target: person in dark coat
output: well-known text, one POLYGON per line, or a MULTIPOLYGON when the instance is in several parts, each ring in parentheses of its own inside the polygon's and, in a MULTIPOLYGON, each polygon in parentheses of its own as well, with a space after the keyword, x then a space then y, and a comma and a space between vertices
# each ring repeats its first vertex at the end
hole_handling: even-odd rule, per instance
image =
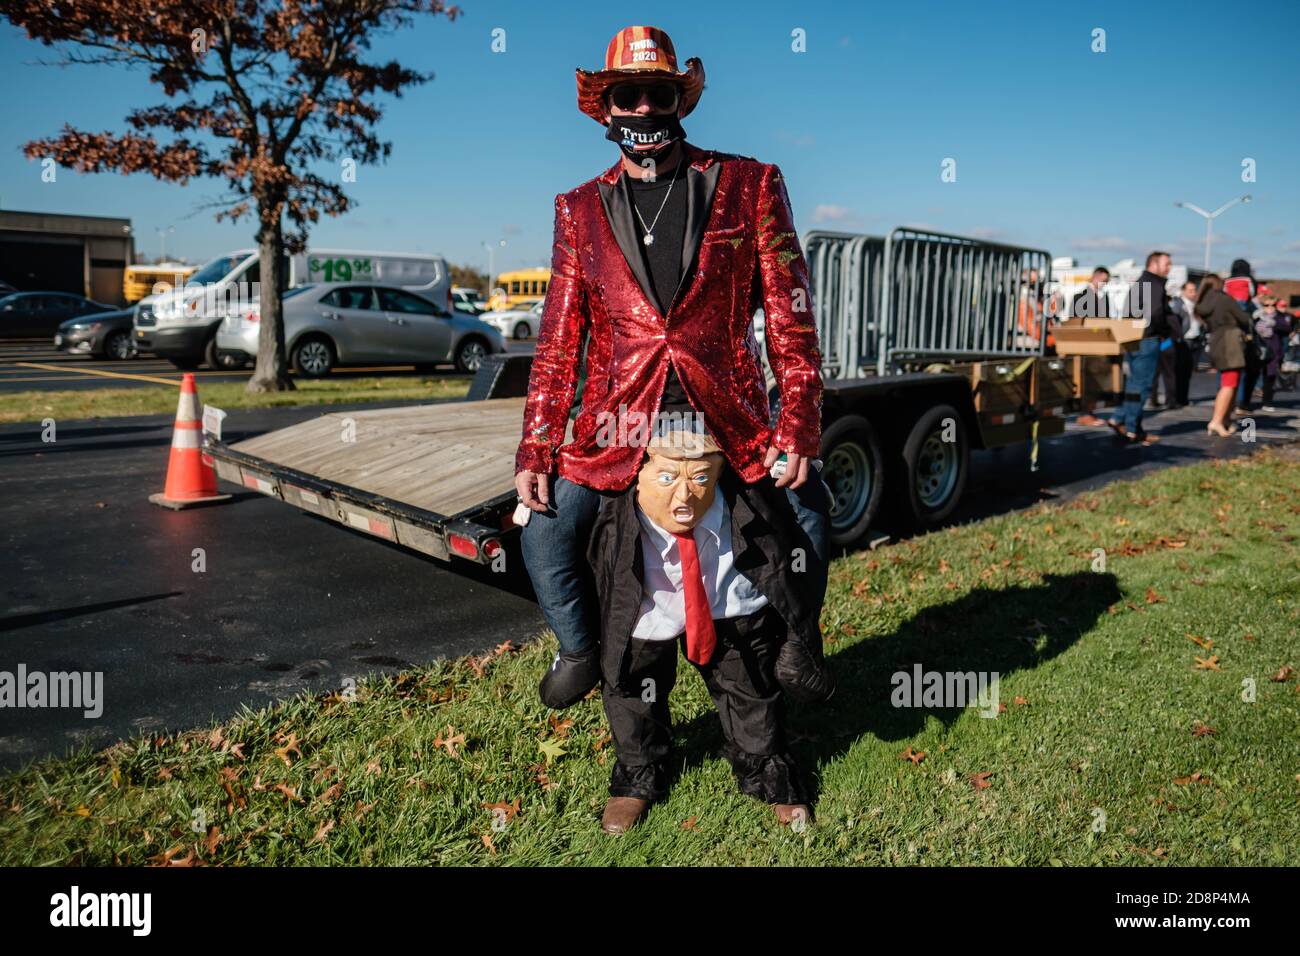
MULTIPOLYGON (((1247 317, 1253 316, 1256 308, 1256 299, 1259 289, 1249 262, 1243 259, 1237 259, 1231 264, 1230 277, 1223 283, 1223 291, 1234 300, 1247 317)), ((1253 397, 1254 385, 1260 373, 1260 361, 1255 349, 1247 347, 1244 352, 1244 365, 1237 397, 1237 410, 1244 413, 1251 411, 1253 397)))
POLYGON ((1171 307, 1183 332, 1174 342, 1175 358, 1175 386, 1174 393, 1177 407, 1184 407, 1190 403, 1189 393, 1191 376, 1196 367, 1204 339, 1203 325, 1194 312, 1197 290, 1197 284, 1189 279, 1183 283, 1178 296, 1171 298, 1171 307))
POLYGON ((1234 396, 1240 384, 1241 373, 1246 364, 1246 355, 1250 339, 1251 321, 1234 299, 1223 291, 1223 280, 1216 274, 1210 274, 1203 279, 1198 293, 1195 312, 1207 325, 1209 332, 1209 353, 1210 365, 1220 372, 1220 386, 1215 399, 1212 417, 1206 431, 1226 438, 1236 432, 1230 422, 1234 396))
POLYGON ((602 696, 616 755, 601 829, 610 834, 626 832, 669 790, 672 732, 668 698, 675 681, 678 646, 703 677, 720 715, 724 751, 741 791, 770 803, 782 825, 810 819, 807 791, 784 734, 784 695, 807 702, 829 699, 835 685, 824 660, 819 620, 827 576, 783 491, 769 480, 749 485, 729 468, 709 435, 678 430, 652 440, 636 482, 625 491, 606 497, 595 523, 588 554, 599 599, 602 696))
MULTIPOLYGON (((1258 340, 1269 349, 1269 357, 1260 361, 1258 367, 1259 375, 1262 380, 1263 399, 1261 408, 1265 411, 1275 411, 1272 405, 1277 378, 1284 352, 1286 338, 1291 330, 1290 316, 1280 308, 1281 303, 1272 294, 1261 298, 1261 305, 1254 317, 1254 327, 1258 340)), ((1253 392, 1253 381, 1248 375, 1246 388, 1253 392)))
POLYGON ((1172 335, 1170 320, 1171 311, 1165 284, 1171 265, 1169 253, 1156 251, 1148 254, 1145 270, 1129 289, 1128 317, 1145 321, 1145 330, 1137 349, 1129 357, 1129 374, 1126 382, 1124 401, 1117 418, 1109 423, 1119 437, 1131 444, 1150 445, 1159 439, 1143 431, 1143 408, 1152 390, 1159 362, 1162 342, 1172 335))

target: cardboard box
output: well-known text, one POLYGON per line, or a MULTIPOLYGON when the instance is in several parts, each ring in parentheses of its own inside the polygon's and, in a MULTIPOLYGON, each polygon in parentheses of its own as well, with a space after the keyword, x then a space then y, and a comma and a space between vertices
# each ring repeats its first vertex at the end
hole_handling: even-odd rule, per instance
POLYGON ((1123 395, 1124 376, 1121 357, 1115 356, 1075 356, 1073 360, 1072 375, 1076 392, 1084 405, 1118 405, 1123 395))
POLYGON ((1136 349, 1145 331, 1145 326, 1142 320, 1087 318, 1065 320, 1052 330, 1058 355, 1119 355, 1136 349))

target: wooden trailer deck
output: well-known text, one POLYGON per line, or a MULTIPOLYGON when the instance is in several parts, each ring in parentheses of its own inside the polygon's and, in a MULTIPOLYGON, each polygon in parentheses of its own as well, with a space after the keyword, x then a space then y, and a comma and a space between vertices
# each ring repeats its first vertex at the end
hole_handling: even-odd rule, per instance
POLYGON ((520 435, 524 398, 507 398, 322 414, 315 419, 235 443, 231 449, 275 466, 284 467, 442 516, 455 516, 513 488, 515 454, 520 435))

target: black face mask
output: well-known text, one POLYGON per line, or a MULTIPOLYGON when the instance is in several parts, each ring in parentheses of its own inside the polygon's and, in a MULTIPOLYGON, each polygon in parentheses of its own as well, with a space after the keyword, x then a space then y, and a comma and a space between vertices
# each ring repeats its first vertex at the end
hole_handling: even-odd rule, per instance
POLYGON ((626 157, 638 162, 648 159, 657 161, 665 157, 675 143, 685 138, 685 133, 675 113, 626 116, 611 116, 606 138, 618 144, 626 157))

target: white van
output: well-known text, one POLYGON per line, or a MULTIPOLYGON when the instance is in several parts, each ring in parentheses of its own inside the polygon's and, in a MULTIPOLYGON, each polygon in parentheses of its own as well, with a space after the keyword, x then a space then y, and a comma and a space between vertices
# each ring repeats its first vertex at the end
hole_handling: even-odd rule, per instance
MULTIPOLYGON (((184 287, 144 297, 135 307, 133 338, 136 348, 169 360, 178 368, 192 370, 205 361, 212 369, 237 369, 245 363, 244 357, 217 351, 215 334, 226 314, 258 300, 260 292, 260 264, 257 249, 242 249, 216 257, 188 278, 184 287)), ((343 249, 311 249, 285 258, 289 288, 320 282, 373 281, 399 285, 452 308, 450 272, 442 256, 343 249)))

